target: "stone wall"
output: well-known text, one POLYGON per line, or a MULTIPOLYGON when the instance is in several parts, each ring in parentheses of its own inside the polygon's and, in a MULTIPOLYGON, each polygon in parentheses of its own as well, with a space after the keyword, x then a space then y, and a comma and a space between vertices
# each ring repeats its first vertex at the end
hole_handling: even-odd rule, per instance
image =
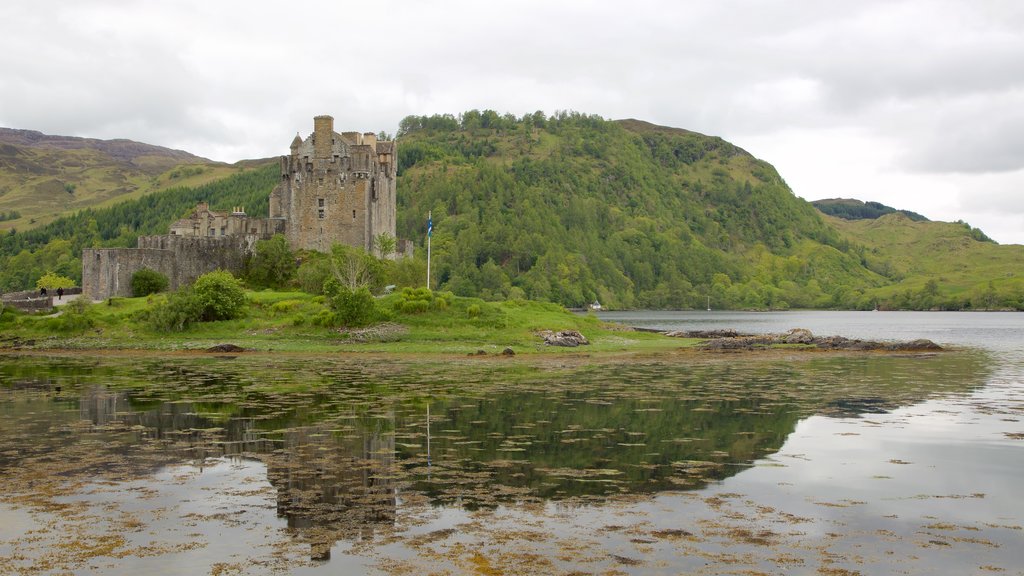
POLYGON ((26 291, 6 293, 0 295, 0 301, 5 305, 26 312, 36 312, 53 308, 53 295, 40 296, 38 291, 26 291))
POLYGON ((83 297, 92 300, 101 300, 116 296, 131 297, 131 278, 134 273, 143 269, 150 269, 165 275, 170 281, 175 275, 175 253, 169 250, 147 249, 105 248, 107 249, 83 249, 83 297))
POLYGON ((200 275, 219 269, 227 270, 237 275, 243 271, 246 255, 251 254, 256 241, 261 238, 256 235, 213 237, 198 237, 167 235, 138 237, 138 249, 117 248, 83 250, 83 296, 92 300, 100 300, 116 296, 131 297, 131 276, 143 269, 150 269, 165 275, 169 281, 169 289, 174 290, 194 282, 200 275))

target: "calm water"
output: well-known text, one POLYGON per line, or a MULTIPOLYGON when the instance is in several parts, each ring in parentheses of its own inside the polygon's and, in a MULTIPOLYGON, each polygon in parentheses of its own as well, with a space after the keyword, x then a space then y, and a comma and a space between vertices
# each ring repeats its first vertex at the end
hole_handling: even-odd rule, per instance
POLYGON ((276 357, 0 356, 0 467, 6 490, 0 497, 0 573, 196 574, 357 573, 894 574, 1024 574, 1024 501, 1018 497, 1024 454, 1024 315, 1004 313, 658 313, 602 314, 624 324, 668 329, 729 328, 752 332, 779 332, 800 326, 818 334, 880 339, 928 338, 957 349, 936 355, 692 354, 597 362, 583 350, 571 357, 416 361, 362 356, 276 357))

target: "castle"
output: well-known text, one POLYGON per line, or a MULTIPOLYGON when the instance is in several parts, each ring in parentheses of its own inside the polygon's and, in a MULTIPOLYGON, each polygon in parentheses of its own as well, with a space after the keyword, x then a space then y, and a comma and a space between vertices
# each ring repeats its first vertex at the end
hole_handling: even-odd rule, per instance
POLYGON ((150 269, 166 275, 172 290, 191 283, 202 274, 218 269, 240 272, 257 241, 282 233, 293 250, 305 249, 328 252, 334 244, 355 246, 380 256, 377 249, 378 239, 384 236, 394 238, 396 231, 396 173, 395 142, 379 141, 373 133, 334 132, 332 116, 315 116, 313 133, 304 140, 297 134, 291 145, 289 155, 280 157, 281 181, 270 194, 269 218, 249 217, 241 206, 229 212, 211 211, 207 203, 200 203, 191 215, 172 224, 167 235, 139 237, 136 248, 104 248, 83 250, 83 296, 95 300, 118 296, 131 296, 131 276, 139 270, 150 269))

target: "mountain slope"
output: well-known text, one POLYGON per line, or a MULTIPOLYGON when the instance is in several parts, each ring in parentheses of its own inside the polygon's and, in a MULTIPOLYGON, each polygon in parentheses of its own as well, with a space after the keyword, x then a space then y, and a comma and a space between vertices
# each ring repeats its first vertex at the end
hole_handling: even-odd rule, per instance
POLYGON ((847 220, 874 219, 887 214, 900 213, 914 221, 928 221, 926 217, 915 212, 904 210, 898 210, 880 203, 871 201, 866 202, 855 199, 836 198, 832 199, 815 200, 811 202, 818 210, 828 215, 837 217, 847 220))
POLYGON ((228 175, 236 169, 182 151, 126 140, 104 140, 46 135, 35 131, 0 128, 0 230, 27 229, 53 221, 61 215, 85 208, 105 205, 180 185, 199 185, 228 175))
POLYGON ((846 220, 826 216, 827 221, 852 243, 860 244, 866 265, 891 279, 886 286, 869 291, 868 296, 875 299, 880 307, 892 309, 980 309, 1009 308, 1024 309, 1024 245, 999 245, 965 223, 915 221, 899 213, 893 213, 871 220, 846 220))
POLYGON ((868 269, 810 204, 794 196, 773 167, 721 139, 633 120, 615 122, 580 114, 500 116, 490 111, 471 111, 459 116, 408 117, 399 132, 399 236, 422 237, 428 211, 433 211, 435 277, 440 287, 459 293, 499 297, 523 295, 576 307, 595 300, 614 307, 704 308, 708 295, 717 307, 857 306, 863 291, 886 281, 868 269))

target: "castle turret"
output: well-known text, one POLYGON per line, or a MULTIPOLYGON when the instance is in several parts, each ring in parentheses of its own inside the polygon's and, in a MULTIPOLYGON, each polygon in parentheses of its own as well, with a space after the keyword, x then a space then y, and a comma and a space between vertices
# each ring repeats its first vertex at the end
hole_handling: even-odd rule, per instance
POLYGON ((331 156, 333 141, 333 117, 328 115, 314 116, 314 152, 317 158, 326 158, 331 156))

